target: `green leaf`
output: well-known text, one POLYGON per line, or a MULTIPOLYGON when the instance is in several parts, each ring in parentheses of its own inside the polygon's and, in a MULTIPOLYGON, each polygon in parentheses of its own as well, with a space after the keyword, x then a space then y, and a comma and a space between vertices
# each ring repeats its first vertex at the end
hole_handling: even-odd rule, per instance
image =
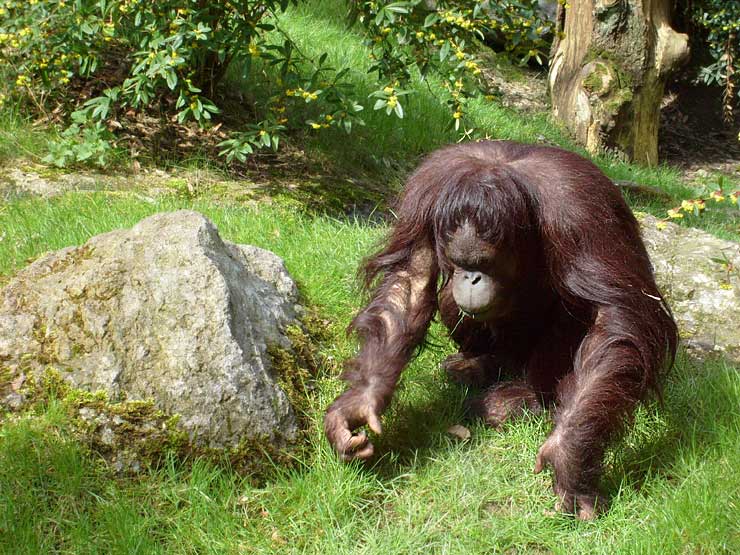
POLYGON ((445 41, 441 48, 440 47, 439 55, 440 61, 444 61, 448 57, 450 52, 451 46, 449 41, 445 41))
POLYGON ((177 85, 178 79, 176 72, 173 70, 167 70, 165 76, 167 85, 170 90, 174 90, 177 85))
POLYGON ((409 13, 409 9, 402 3, 393 3, 385 6, 385 9, 391 12, 403 14, 409 13))
POLYGON ((80 144, 76 154, 76 161, 81 162, 86 160, 90 158, 93 153, 91 145, 87 143, 80 144))

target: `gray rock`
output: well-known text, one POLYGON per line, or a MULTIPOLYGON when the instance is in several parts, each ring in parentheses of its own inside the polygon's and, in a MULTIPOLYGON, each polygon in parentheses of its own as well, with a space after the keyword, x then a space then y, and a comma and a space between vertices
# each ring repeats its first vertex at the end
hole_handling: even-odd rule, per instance
POLYGON ((296 287, 278 256, 257 247, 224 243, 212 223, 194 211, 181 211, 151 216, 128 230, 119 230, 91 238, 85 245, 48 253, 23 270, 0 292, 0 366, 17 376, 24 372, 38 375, 48 363, 61 371, 64 378, 80 389, 107 392, 111 399, 152 399, 159 409, 180 417, 178 424, 196 444, 211 447, 234 447, 243 439, 266 439, 278 445, 295 437, 298 428, 295 415, 271 368, 268 347, 292 347, 284 332, 300 310, 296 287))
POLYGON ((5 176, 11 191, 15 190, 37 196, 48 198, 60 195, 68 191, 79 190, 94 190, 98 188, 95 179, 89 176, 75 174, 61 175, 55 180, 47 179, 34 171, 12 168, 5 176))
POLYGON ((714 351, 722 352, 732 359, 740 362, 740 268, 740 244, 719 239, 698 229, 682 227, 668 222, 663 230, 657 228, 658 220, 651 216, 641 216, 643 238, 652 260, 658 283, 674 313, 684 343, 699 354, 714 351))

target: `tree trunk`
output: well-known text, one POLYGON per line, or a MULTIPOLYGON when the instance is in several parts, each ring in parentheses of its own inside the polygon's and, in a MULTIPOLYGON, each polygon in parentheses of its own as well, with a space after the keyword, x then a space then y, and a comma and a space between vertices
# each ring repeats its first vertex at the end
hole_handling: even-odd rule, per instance
POLYGON ((569 4, 559 7, 558 15, 560 38, 553 46, 549 82, 554 115, 565 124, 591 153, 607 149, 617 150, 639 163, 653 166, 658 162, 657 146, 660 103, 667 78, 688 56, 688 36, 671 29, 670 22, 673 0, 570 0, 569 4))

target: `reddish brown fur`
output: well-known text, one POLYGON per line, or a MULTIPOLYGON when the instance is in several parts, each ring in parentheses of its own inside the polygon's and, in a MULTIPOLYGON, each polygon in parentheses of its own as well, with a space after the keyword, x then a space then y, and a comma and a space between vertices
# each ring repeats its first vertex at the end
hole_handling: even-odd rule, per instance
POLYGON ((409 178, 397 211, 398 219, 383 249, 364 263, 365 285, 373 290, 371 303, 351 323, 363 341, 359 354, 349 362, 344 377, 351 386, 328 410, 324 426, 331 442, 345 459, 370 457, 373 450, 365 435, 351 432, 365 423, 379 433, 379 417, 389 402, 402 369, 423 338, 437 309, 462 351, 446 361, 448 372, 468 378, 495 380, 502 368, 523 378, 530 389, 523 388, 519 401, 512 400, 515 389, 490 390, 481 406, 512 407, 533 406, 532 392, 558 403, 554 430, 537 455, 536 471, 549 464, 555 472, 555 489, 566 509, 586 518, 593 516, 604 448, 648 391, 658 389, 660 371, 672 362, 677 342, 677 329, 654 281, 651 266, 639 234, 638 225, 617 188, 592 163, 575 154, 558 149, 505 142, 482 142, 448 147, 432 153, 409 178), (460 317, 447 280, 452 268, 444 250, 454 231, 466 220, 474 224, 479 236, 492 246, 505 248, 516 256, 517 285, 513 295, 515 310, 489 323, 460 317))

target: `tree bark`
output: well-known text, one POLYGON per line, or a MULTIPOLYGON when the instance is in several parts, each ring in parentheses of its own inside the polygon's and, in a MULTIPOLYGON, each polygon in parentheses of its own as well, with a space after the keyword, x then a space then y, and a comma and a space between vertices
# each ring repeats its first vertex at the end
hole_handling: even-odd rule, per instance
POLYGON ((658 161, 658 126, 660 106, 666 80, 688 57, 688 35, 676 32, 670 25, 673 0, 569 0, 569 4, 558 6, 559 38, 553 46, 549 78, 549 84, 554 115, 568 127, 589 152, 595 153, 604 150, 617 150, 640 164, 655 165, 658 161))

